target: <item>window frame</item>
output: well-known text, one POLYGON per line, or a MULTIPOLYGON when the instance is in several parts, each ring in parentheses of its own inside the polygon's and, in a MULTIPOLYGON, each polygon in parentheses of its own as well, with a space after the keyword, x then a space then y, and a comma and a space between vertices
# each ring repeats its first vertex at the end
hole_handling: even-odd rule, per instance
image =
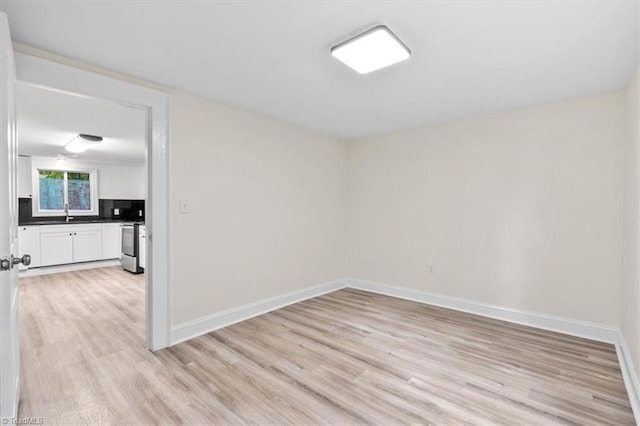
POLYGON ((97 191, 98 185, 98 173, 97 169, 70 168, 52 167, 44 165, 32 166, 32 217, 46 217, 65 216, 65 208, 57 210, 40 209, 40 171, 55 171, 64 173, 63 196, 63 206, 68 202, 68 173, 82 173, 89 174, 90 200, 91 206, 91 210, 69 210, 69 216, 99 216, 99 200, 97 191))

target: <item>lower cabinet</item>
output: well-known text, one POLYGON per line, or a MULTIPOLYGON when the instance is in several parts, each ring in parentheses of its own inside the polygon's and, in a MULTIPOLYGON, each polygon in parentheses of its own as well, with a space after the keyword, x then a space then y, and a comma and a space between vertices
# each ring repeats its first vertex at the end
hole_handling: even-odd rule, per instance
POLYGON ((102 226, 102 259, 120 259, 122 250, 121 244, 122 232, 122 225, 119 223, 104 223, 102 226))
MULTIPOLYGON (((121 258, 121 223, 98 223, 96 224, 77 224, 67 225, 19 226, 18 233, 19 255, 29 254, 31 258, 31 264, 28 268, 36 268, 42 266, 60 265, 81 262, 117 259, 121 258)), ((20 270, 28 269, 21 264, 20 270)))
POLYGON ((79 229, 73 232, 73 262, 83 262, 101 260, 102 258, 102 230, 101 225, 87 227, 80 225, 85 229, 79 229))
POLYGON ((25 270, 29 268, 36 268, 41 266, 40 256, 41 252, 40 243, 40 226, 20 226, 18 229, 18 255, 21 257, 26 254, 31 256, 31 264, 27 267, 21 263, 19 266, 19 270, 25 270))
POLYGON ((41 231, 40 241, 41 243, 41 266, 46 266, 73 263, 73 231, 69 230, 58 230, 53 226, 45 226, 41 231))
POLYGON ((139 246, 138 255, 138 262, 140 267, 146 268, 146 227, 143 225, 139 227, 139 241, 138 248, 139 246))
POLYGON ((102 259, 102 228, 99 223, 98 225, 54 225, 42 226, 40 230, 40 266, 46 266, 98 260, 102 259))

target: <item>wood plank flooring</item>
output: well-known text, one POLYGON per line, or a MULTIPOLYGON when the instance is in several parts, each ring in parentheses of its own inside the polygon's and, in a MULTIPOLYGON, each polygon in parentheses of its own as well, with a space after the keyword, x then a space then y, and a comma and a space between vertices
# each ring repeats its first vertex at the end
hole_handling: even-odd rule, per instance
POLYGON ((614 346, 355 290, 342 290, 281 309, 155 353, 144 350, 144 279, 115 268, 104 268, 21 279, 23 384, 20 417, 44 417, 46 424, 214 424, 511 424, 552 424, 619 425, 634 424, 614 346))

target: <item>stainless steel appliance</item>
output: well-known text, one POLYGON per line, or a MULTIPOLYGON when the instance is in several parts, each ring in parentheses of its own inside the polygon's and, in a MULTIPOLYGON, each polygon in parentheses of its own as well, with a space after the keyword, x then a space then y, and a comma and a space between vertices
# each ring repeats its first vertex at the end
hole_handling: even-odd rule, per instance
POLYGON ((124 269, 133 273, 142 273, 143 269, 139 263, 139 249, 138 224, 122 224, 122 250, 121 265, 124 269))

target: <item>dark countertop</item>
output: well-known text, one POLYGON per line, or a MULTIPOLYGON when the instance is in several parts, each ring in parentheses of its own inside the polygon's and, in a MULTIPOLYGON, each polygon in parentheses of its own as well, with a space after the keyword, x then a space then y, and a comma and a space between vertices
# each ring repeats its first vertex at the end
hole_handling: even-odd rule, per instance
POLYGON ((123 220, 101 219, 94 219, 90 220, 70 220, 68 223, 64 220, 46 220, 25 222, 19 223, 19 226, 32 226, 55 225, 65 225, 88 224, 117 223, 139 223, 144 224, 144 222, 138 222, 131 220, 123 220))

